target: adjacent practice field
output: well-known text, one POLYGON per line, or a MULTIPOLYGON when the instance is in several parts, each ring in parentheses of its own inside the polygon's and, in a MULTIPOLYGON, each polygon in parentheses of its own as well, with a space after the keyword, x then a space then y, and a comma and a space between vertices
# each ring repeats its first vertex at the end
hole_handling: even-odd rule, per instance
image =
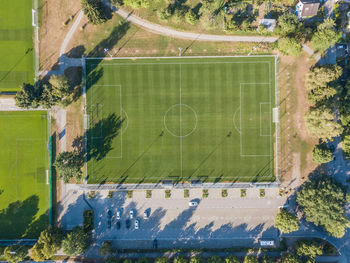
POLYGON ((119 183, 154 183, 167 179, 178 181, 187 181, 200 178, 203 182, 268 182, 275 181, 274 160, 275 125, 273 121, 273 109, 275 105, 275 56, 263 57, 168 58, 140 59, 86 60, 86 89, 87 167, 88 183, 114 182, 119 183))
POLYGON ((25 237, 30 238, 38 237, 41 231, 48 226, 49 222, 48 211, 50 207, 50 187, 48 178, 49 158, 47 144, 48 140, 47 123, 47 113, 41 111, 27 112, 0 112, 0 189, 0 239, 8 239, 25 237))
POLYGON ((0 55, 1 59, 0 70, 0 91, 16 91, 23 82, 34 84, 34 61, 33 38, 32 15, 32 0, 0 0, 0 55))

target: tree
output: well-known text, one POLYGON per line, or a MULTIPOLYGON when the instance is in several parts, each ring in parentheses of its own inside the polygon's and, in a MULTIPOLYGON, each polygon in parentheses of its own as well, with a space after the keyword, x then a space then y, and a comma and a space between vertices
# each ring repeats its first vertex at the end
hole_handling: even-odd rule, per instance
POLYGON ((229 256, 225 259, 225 263, 239 263, 240 261, 235 256, 231 255, 229 256))
POLYGON ((243 263, 258 263, 258 260, 255 256, 249 255, 245 257, 243 263))
POLYGON ((295 245, 295 249, 296 253, 300 256, 310 257, 312 259, 316 258, 315 257, 323 254, 323 246, 318 242, 310 240, 298 240, 295 245))
POLYGON ((110 256, 113 252, 113 247, 111 242, 109 241, 105 241, 102 245, 99 250, 100 255, 103 256, 110 256))
POLYGON ((312 90, 309 91, 307 95, 307 97, 308 101, 312 104, 316 104, 325 100, 332 98, 337 92, 335 88, 330 86, 325 86, 327 87, 317 87, 312 90))
POLYGON ((134 9, 143 8, 148 8, 149 6, 149 0, 124 0, 124 5, 129 6, 134 9))
POLYGON ((28 250, 26 247, 17 245, 13 245, 6 247, 4 251, 4 258, 10 263, 17 263, 24 260, 26 258, 28 251, 28 250))
POLYGON ((49 82, 51 86, 51 91, 52 95, 55 100, 60 102, 64 106, 70 103, 70 101, 68 98, 71 94, 72 93, 72 89, 70 85, 66 76, 62 75, 51 75, 49 82))
POLYGON ((334 121, 334 116, 330 109, 323 105, 324 106, 310 108, 308 112, 307 112, 305 116, 306 128, 310 134, 323 140, 330 139, 338 136, 343 132, 343 128, 338 122, 334 121))
POLYGON ((59 228, 53 227, 49 227, 49 228, 41 232, 41 233, 37 242, 34 246, 30 253, 30 257, 34 260, 37 261, 41 261, 49 259, 51 259, 61 247, 61 245, 63 237, 63 231, 59 228))
POLYGON ((82 154, 76 151, 72 151, 74 152, 63 152, 59 154, 54 163, 54 165, 58 173, 60 178, 66 183, 68 183, 70 179, 74 179, 79 180, 81 177, 82 173, 81 168, 83 164, 83 159, 82 154))
POLYGON ((73 228, 72 232, 68 233, 66 237, 62 242, 62 247, 65 254, 69 256, 75 256, 80 255, 86 252, 89 247, 89 238, 88 234, 84 231, 82 227, 76 227, 74 228, 73 228))
POLYGON ((264 255, 262 259, 262 263, 275 263, 276 261, 274 258, 267 255, 264 255))
POLYGON ((197 14, 191 9, 189 9, 185 15, 185 18, 188 23, 192 25, 193 25, 197 22, 198 18, 197 14))
POLYGON ((210 258, 208 258, 207 262, 210 263, 223 263, 223 260, 219 257, 215 255, 211 256, 210 258))
POLYGON ((301 27, 301 23, 299 22, 297 17, 295 14, 287 12, 278 17, 278 24, 280 31, 283 36, 292 35, 296 33, 300 28, 301 27))
POLYGON ((39 103, 43 108, 49 109, 53 106, 56 105, 58 98, 53 95, 52 88, 50 85, 44 84, 42 88, 42 89, 41 97, 39 103))
POLYGON ((36 91, 34 86, 30 84, 23 83, 18 92, 16 93, 15 98, 16 105, 21 108, 36 108, 39 106, 38 101, 39 101, 38 96, 38 92, 36 91))
POLYGON ((178 256, 174 258, 173 263, 188 263, 188 260, 182 256, 178 256))
POLYGON ((169 263, 169 258, 163 257, 159 257, 155 259, 154 263, 169 263))
POLYGON ((298 41, 294 38, 287 37, 283 37, 278 40, 278 49, 282 54, 287 55, 298 56, 301 54, 302 48, 302 47, 299 41, 298 41))
POLYGON ((331 149, 327 147, 328 146, 324 143, 316 145, 315 145, 312 152, 312 159, 314 163, 319 164, 327 163, 333 160, 334 159, 333 154, 331 149))
POLYGON ((309 91, 319 87, 326 87, 332 82, 338 79, 342 74, 342 69, 340 66, 336 65, 325 65, 327 66, 315 67, 310 70, 306 76, 306 84, 307 88, 309 91))
POLYGON ((103 4, 100 0, 81 0, 81 5, 84 13, 88 19, 90 24, 96 25, 101 24, 107 21, 107 17, 103 4))
POLYGON ((335 24, 334 20, 328 18, 321 24, 317 27, 317 30, 313 36, 311 40, 313 48, 318 51, 322 53, 328 49, 328 48, 336 43, 338 39, 338 35, 335 29, 335 24))
POLYGON ((286 253, 284 254, 283 254, 281 259, 281 263, 301 263, 301 261, 296 255, 288 254, 290 253, 286 253))
POLYGON ((340 238, 344 236, 346 229, 349 225, 349 221, 344 214, 345 212, 344 207, 349 199, 346 191, 341 184, 332 178, 325 175, 318 175, 313 178, 308 180, 301 188, 301 189, 297 194, 297 201, 300 206, 307 221, 313 223, 317 226, 321 226, 328 234, 338 238, 340 238))
POLYGON ((299 222, 297 216, 294 215, 283 208, 280 211, 276 216, 275 221, 275 227, 276 227, 282 231, 284 233, 289 233, 295 231, 299 229, 299 222))

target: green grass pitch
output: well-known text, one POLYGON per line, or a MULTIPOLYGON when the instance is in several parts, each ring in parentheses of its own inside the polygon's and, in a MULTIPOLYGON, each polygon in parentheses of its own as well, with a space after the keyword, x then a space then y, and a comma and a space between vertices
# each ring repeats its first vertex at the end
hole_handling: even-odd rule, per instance
POLYGON ((20 85, 24 82, 34 84, 34 59, 33 38, 32 15, 32 0, 21 0, 0 0, 0 16, 1 20, 0 27, 0 55, 2 63, 0 65, 0 91, 14 91, 18 90, 20 85))
POLYGON ((46 172, 49 168, 49 159, 47 145, 48 136, 47 127, 47 113, 40 111, 23 111, 18 112, 0 112, 0 143, 1 147, 0 154, 0 239, 13 238, 33 238, 37 237, 43 229, 47 227, 49 223, 48 210, 50 206, 50 189, 47 183, 46 172))
POLYGON ((104 60, 88 59, 86 63, 86 112, 88 116, 87 143, 87 167, 88 183, 114 182, 119 183, 155 183, 168 178, 177 182, 200 179, 204 182, 275 182, 274 154, 275 130, 272 111, 275 106, 275 56, 262 57, 183 58, 125 59, 104 60))

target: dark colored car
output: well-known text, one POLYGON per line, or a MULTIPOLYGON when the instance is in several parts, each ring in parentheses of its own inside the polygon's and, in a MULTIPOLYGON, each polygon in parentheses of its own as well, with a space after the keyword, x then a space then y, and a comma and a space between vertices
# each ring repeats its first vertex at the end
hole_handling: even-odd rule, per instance
POLYGON ((110 229, 111 229, 111 227, 112 223, 110 219, 108 219, 107 222, 107 228, 110 229))
POLYGON ((131 226, 131 222, 128 218, 126 221, 126 227, 128 230, 131 226))
POLYGON ((116 224, 116 228, 118 231, 121 227, 121 222, 119 221, 118 220, 116 224))

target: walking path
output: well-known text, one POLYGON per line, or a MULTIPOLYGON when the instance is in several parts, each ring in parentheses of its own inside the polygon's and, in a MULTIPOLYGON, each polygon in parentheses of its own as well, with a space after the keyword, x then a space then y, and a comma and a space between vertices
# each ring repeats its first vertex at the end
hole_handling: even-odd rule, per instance
POLYGON ((114 9, 115 13, 116 13, 128 21, 156 34, 164 35, 170 37, 202 41, 227 42, 274 42, 278 40, 278 37, 254 36, 243 36, 219 35, 205 34, 189 32, 179 31, 171 28, 156 24, 150 22, 139 17, 120 8, 114 9))

